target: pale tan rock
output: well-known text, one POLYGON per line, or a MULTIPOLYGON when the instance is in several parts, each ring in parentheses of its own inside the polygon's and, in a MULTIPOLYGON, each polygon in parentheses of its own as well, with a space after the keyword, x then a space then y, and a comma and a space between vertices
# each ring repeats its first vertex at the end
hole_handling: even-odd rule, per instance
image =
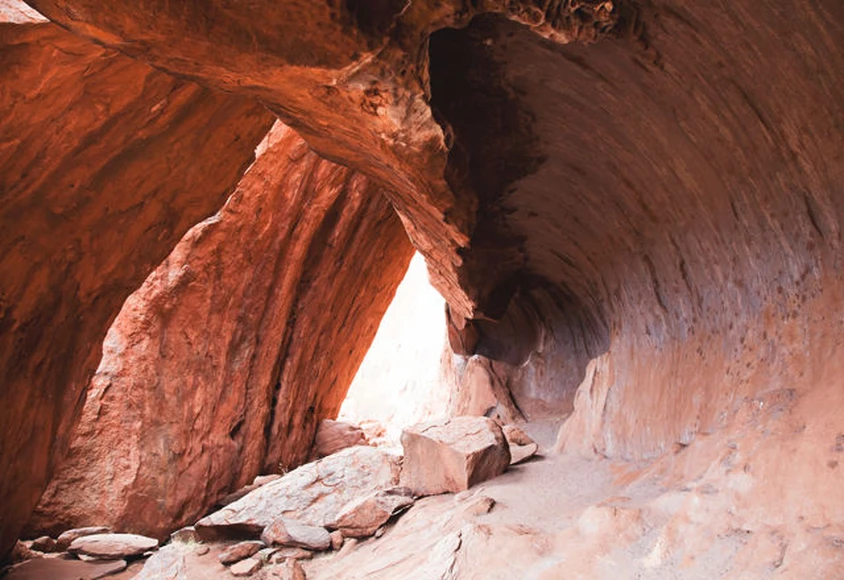
POLYGON ((341 549, 337 553, 338 557, 344 556, 353 551, 360 541, 356 538, 344 539, 344 543, 341 549))
POLYGON ((486 514, 490 512, 496 503, 494 499, 487 496, 479 496, 467 501, 465 506, 463 509, 463 514, 467 516, 477 516, 486 514))
POLYGON ((268 474, 256 476, 254 480, 252 485, 261 486, 276 480, 283 476, 280 474, 268 474))
POLYGON ((401 484, 409 488, 418 496, 432 495, 447 492, 458 492, 503 473, 510 461, 509 449, 500 427, 493 421, 485 417, 456 417, 451 419, 423 423, 404 430, 401 438, 405 453, 401 475, 401 484))
POLYGON ((266 547, 264 543, 260 541, 244 541, 233 545, 227 548, 218 555, 218 559, 222 564, 227 565, 235 563, 252 556, 262 549, 266 547))
POLYGON ((524 430, 515 425, 507 424, 502 427, 502 431, 507 439, 509 445, 513 446, 514 445, 523 446, 536 443, 524 430))
POLYGON ((186 526, 172 533, 170 536, 171 542, 192 543, 197 543, 202 541, 194 526, 186 526))
POLYGON ((342 531, 342 536, 359 538, 371 536, 397 512, 413 504, 414 500, 412 492, 406 488, 393 488, 393 489, 377 491, 367 496, 354 500, 342 508, 336 520, 330 523, 329 527, 342 531))
POLYGON ((342 508, 352 500, 378 490, 394 487, 399 483, 400 458, 386 451, 366 446, 358 446, 341 451, 318 461, 303 466, 251 492, 239 500, 197 522, 195 526, 204 540, 224 538, 233 533, 252 533, 257 539, 264 528, 283 516, 309 525, 324 526, 336 518, 342 508))
POLYGON ((103 559, 117 559, 141 555, 158 547, 158 540, 135 534, 110 534, 97 534, 80 537, 74 540, 68 548, 71 553, 103 559))
POLYGON ((269 546, 279 545, 289 547, 297 547, 317 551, 322 551, 330 548, 331 542, 330 534, 324 527, 305 524, 289 518, 282 517, 266 527, 261 535, 262 541, 269 546))
POLYGON ((98 534, 103 534, 111 532, 110 528, 103 526, 90 526, 88 527, 77 528, 68 530, 60 534, 57 539, 57 547, 61 550, 67 550, 73 541, 80 537, 98 534))
POLYGON ((263 563, 259 558, 247 558, 236 563, 229 568, 231 574, 236 577, 243 577, 252 575, 262 567, 263 563))
POLYGON ((330 533, 331 543, 331 549, 335 551, 339 550, 343 547, 345 539, 342 532, 339 530, 335 530, 330 533))
POLYGON ((503 425, 502 430, 508 443, 511 457, 510 461, 510 465, 514 465, 523 461, 536 454, 539 448, 538 444, 520 428, 514 425, 503 425))
MULTIPOLYGON (((132 580, 186 580, 190 579, 188 558, 192 553, 199 554, 191 549, 188 544, 180 543, 174 543, 162 547, 146 560, 142 569, 132 580)), ((207 552, 208 546, 202 546, 207 552)), ((220 564, 214 563, 219 568, 220 564)))
POLYGON ((346 448, 358 445, 367 445, 367 440, 363 430, 358 426, 346 422, 327 419, 320 422, 315 436, 313 454, 316 457, 325 457, 346 448))

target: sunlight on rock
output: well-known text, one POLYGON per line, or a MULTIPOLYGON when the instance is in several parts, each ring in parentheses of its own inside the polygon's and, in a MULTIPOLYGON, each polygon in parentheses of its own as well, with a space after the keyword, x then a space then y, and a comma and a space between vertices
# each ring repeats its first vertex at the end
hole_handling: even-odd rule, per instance
POLYGON ((440 378, 440 363, 445 337, 444 300, 429 283, 424 259, 417 253, 412 260, 409 269, 381 323, 375 339, 350 388, 340 412, 339 419, 361 424, 366 427, 368 422, 374 420, 384 427, 386 442, 397 445, 403 427, 438 416, 445 415, 448 402, 448 388, 440 378))

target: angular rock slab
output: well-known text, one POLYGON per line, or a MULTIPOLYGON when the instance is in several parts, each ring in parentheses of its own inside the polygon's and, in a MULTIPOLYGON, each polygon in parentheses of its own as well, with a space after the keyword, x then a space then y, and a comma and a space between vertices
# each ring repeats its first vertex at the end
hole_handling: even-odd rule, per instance
POLYGON ((308 550, 323 551, 331 548, 331 538, 329 533, 324 527, 310 525, 286 518, 280 518, 265 528, 261 536, 262 541, 269 546, 279 546, 304 548, 308 550))
POLYGON ((78 538, 73 541, 67 550, 75 554, 89 556, 102 559, 118 559, 127 557, 138 556, 159 546, 158 540, 135 534, 96 534, 78 538))
POLYGON ((520 428, 514 425, 503 425, 502 430, 508 443, 511 456, 510 466, 521 462, 536 454, 539 448, 536 442, 520 428))
POLYGON ((401 462, 399 457, 378 448, 358 446, 344 450, 318 461, 304 465, 280 478, 257 489, 235 502, 197 522, 195 527, 203 539, 210 540, 237 537, 258 537, 266 527, 283 516, 306 524, 324 527, 336 518, 342 508, 352 500, 379 490, 395 487, 398 483, 401 462))
POLYGON ((243 577, 252 575, 262 567, 263 563, 260 559, 252 558, 248 558, 235 564, 229 569, 231 574, 236 577, 243 577))
POLYGON ((264 543, 260 541, 244 541, 233 545, 221 552, 218 557, 219 561, 225 565, 230 565, 250 557, 266 547, 264 543))
POLYGON ((484 417, 456 417, 451 419, 427 422, 413 426, 403 431, 401 440, 405 453, 401 475, 401 485, 410 488, 416 496, 433 495, 446 492, 459 492, 479 483, 497 476, 505 471, 510 461, 509 447, 500 427, 491 419, 484 417))
POLYGON ((80 537, 93 535, 110 533, 111 529, 104 526, 90 526, 90 527, 74 528, 66 531, 60 534, 57 539, 57 548, 60 550, 67 550, 73 541, 80 537))
POLYGON ((352 501, 343 508, 335 521, 331 523, 329 527, 339 530, 344 537, 361 538, 371 536, 397 512, 413 504, 414 500, 411 490, 404 488, 395 488, 388 490, 378 491, 365 497, 352 501))

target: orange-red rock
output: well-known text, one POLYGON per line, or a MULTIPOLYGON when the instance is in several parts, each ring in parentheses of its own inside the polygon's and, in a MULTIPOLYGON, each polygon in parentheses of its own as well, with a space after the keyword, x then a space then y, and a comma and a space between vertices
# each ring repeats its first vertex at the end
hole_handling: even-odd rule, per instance
POLYGON ((412 249, 390 205, 370 180, 318 157, 293 131, 279 124, 269 135, 260 155, 219 214, 195 226, 125 305, 105 341, 103 360, 95 377, 68 458, 46 491, 28 528, 51 531, 96 523, 163 538, 175 529, 198 519, 226 493, 252 481, 256 475, 298 465, 307 458, 320 420, 335 415, 409 261, 412 249))
POLYGON ((74 36, 51 24, 0 24, 0 261, 0 474, 0 559, 14 542, 46 484, 49 473, 69 443, 72 428, 82 406, 85 388, 97 364, 103 337, 123 301, 163 259, 190 226, 219 208, 254 154, 254 148, 271 125, 271 116, 254 101, 209 91, 74 36))
MULTIPOLYGON (((640 462, 661 457, 667 474, 695 477, 737 450, 706 447, 706 440, 742 435, 766 476, 796 456, 800 467, 781 470, 752 517, 786 517, 794 525, 826 526, 844 503, 832 485, 838 465, 841 365, 842 250, 844 117, 844 5, 838 1, 762 0, 569 2, 481 2, 343 3, 261 0, 244 5, 154 3, 156 10, 97 0, 32 0, 44 13, 74 30, 173 71, 264 99, 324 154, 382 181, 416 244, 430 260, 434 281, 450 301, 452 344, 465 356, 484 356, 522 414, 562 416, 572 411, 575 390, 588 372, 561 440, 565 449, 640 462), (675 449, 698 461, 672 463, 675 449), (776 510, 783 496, 790 499, 788 510, 776 510)), ((295 413, 277 405, 278 417, 295 413)))

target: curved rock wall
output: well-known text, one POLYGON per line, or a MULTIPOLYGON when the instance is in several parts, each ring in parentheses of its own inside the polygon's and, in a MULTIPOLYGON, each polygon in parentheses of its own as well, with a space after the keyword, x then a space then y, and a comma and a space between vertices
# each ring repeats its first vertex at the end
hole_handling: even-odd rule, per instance
POLYGON ((350 382, 407 267, 413 250, 392 207, 368 179, 320 158, 291 130, 278 123, 259 150, 263 150, 220 213, 193 227, 164 262, 127 301, 106 338, 102 362, 93 381, 68 457, 49 485, 27 529, 32 536, 87 525, 108 525, 118 530, 165 538, 175 528, 196 521, 225 494, 252 481, 256 475, 298 465, 307 458, 319 420, 336 416, 350 382))
MULTIPOLYGON (((324 156, 344 163, 383 184, 414 244, 426 255, 434 282, 450 303, 450 342, 462 355, 484 357, 523 414, 574 414, 560 437, 563 447, 634 461, 649 460, 742 425, 749 406, 792 409, 798 429, 804 422, 812 459, 835 451, 837 444, 822 445, 836 430, 834 412, 840 408, 841 250, 844 112, 844 5, 837 1, 765 0, 574 2, 380 3, 366 10, 353 3, 259 1, 237 6, 210 1, 186 7, 160 1, 137 6, 91 0, 31 0, 45 15, 77 32, 176 73, 262 99, 324 156), (284 41, 293 28, 298 43, 284 41)), ((293 414, 283 401, 275 406, 279 419, 293 414)))
POLYGON ((69 443, 72 427, 83 405, 85 388, 97 365, 103 337, 124 300, 162 260, 190 226, 219 208, 254 155, 254 148, 272 124, 272 116, 251 100, 216 93, 174 78, 124 56, 71 35, 52 24, 0 24, 0 220, 0 368, 3 379, 0 394, 0 555, 12 546, 44 488, 51 469, 69 443))
MULTIPOLYGON (((523 263, 518 278, 521 289, 500 324, 479 323, 475 352, 529 368, 545 364, 524 351, 532 341, 539 353, 569 334, 570 390, 579 382, 588 359, 606 354, 611 367, 606 405, 598 410, 602 426, 595 447, 608 456, 636 459, 654 456, 723 425, 738 401, 766 390, 817 386, 810 374, 831 365, 825 355, 837 351, 839 319, 821 320, 821 312, 840 308, 842 188, 844 137, 834 128, 844 124, 844 84, 841 79, 844 11, 835 3, 786 10, 757 3, 702 8, 665 3, 640 12, 645 34, 639 42, 608 39, 590 46, 542 43, 527 29, 498 17, 479 18, 465 30, 439 32, 432 40, 432 78, 443 77, 443 89, 433 82, 433 101, 469 142, 489 143, 501 128, 464 113, 486 97, 521 130, 523 147, 537 160, 530 173, 487 204, 490 222, 517 242, 523 263), (467 70, 495 71, 482 79, 467 70), (801 28, 792 17, 802 8, 801 28), (539 302, 540 292, 557 299, 539 302), (464 62, 446 57, 459 52, 464 62)), ((527 373, 528 388, 552 395, 562 379, 527 373)))

